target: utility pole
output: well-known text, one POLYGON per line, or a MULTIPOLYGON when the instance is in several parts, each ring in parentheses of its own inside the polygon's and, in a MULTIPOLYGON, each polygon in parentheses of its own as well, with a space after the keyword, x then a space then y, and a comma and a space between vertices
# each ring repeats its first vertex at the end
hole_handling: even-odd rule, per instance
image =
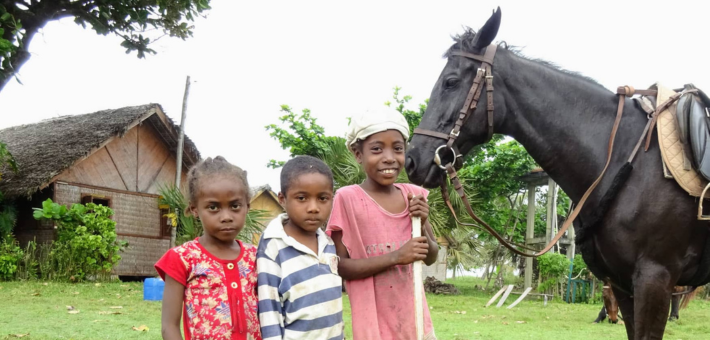
MULTIPOLYGON (((179 138, 177 147, 176 164, 176 178, 175 185, 179 190, 181 182, 182 176, 182 165, 184 138, 184 134, 186 115, 190 84, 190 77, 188 74, 186 81, 185 89, 184 94, 182 106, 181 121, 180 125, 179 138)), ((176 232, 176 228, 171 228, 171 247, 175 246, 176 232)), ((178 219, 179 214, 185 212, 175 211, 176 217, 178 219)))

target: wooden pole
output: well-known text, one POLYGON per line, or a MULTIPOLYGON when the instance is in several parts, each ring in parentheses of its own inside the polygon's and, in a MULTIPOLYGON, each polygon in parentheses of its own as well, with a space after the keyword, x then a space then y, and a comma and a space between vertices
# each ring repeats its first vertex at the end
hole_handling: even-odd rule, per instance
MULTIPOLYGON (((415 312, 415 319, 417 340, 423 340, 424 334, 423 302, 423 295, 422 261, 415 261, 413 264, 414 296, 415 306, 414 304, 415 312)), ((412 217, 412 238, 421 237, 421 217, 412 217)))
MULTIPOLYGON (((181 182, 182 176, 182 162, 184 139, 184 129, 186 117, 187 106, 187 102, 189 94, 190 82, 190 76, 188 75, 186 79, 186 83, 185 88, 182 106, 180 129, 179 134, 179 138, 177 147, 176 162, 176 176, 175 185, 179 190, 181 182)), ((175 245, 176 233, 176 228, 171 228, 171 247, 175 245)), ((176 217, 183 212, 176 211, 176 217)))
MULTIPOLYGON (((536 186, 533 184, 529 184, 528 187, 528 199, 527 197, 528 205, 527 219, 526 234, 526 245, 530 246, 531 244, 527 240, 534 238, 534 226, 536 206, 535 197, 536 186)), ((524 287, 532 287, 533 267, 533 258, 528 256, 525 260, 524 287)))

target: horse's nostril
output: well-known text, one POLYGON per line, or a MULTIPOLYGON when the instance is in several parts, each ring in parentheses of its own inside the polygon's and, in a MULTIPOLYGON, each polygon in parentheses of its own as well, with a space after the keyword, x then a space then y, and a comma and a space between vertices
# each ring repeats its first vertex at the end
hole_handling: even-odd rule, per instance
POLYGON ((416 164, 412 156, 407 156, 405 163, 405 169, 408 174, 411 174, 416 168, 416 164))

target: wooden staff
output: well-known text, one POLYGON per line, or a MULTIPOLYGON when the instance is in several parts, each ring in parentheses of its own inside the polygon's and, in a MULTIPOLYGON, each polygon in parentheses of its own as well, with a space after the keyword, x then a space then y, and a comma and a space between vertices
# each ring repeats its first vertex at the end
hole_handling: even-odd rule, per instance
MULTIPOLYGON (((423 298, 422 293, 423 289, 422 266, 422 261, 415 261, 413 264, 414 296, 415 306, 414 305, 415 312, 416 334, 418 340, 423 340, 424 333, 423 302, 423 298)), ((412 238, 421 237, 421 217, 412 217, 412 238)))

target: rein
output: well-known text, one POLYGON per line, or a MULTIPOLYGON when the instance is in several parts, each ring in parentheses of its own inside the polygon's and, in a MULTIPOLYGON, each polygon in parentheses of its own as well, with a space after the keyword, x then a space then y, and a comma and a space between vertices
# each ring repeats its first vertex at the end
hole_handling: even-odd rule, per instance
MULTIPOLYGON (((434 163, 446 172, 455 190, 460 197, 467 212, 478 224, 471 224, 461 222, 455 212, 449 198, 446 178, 442 179, 441 190, 443 198, 457 223, 468 226, 482 227, 493 236, 504 246, 514 253, 524 257, 538 257, 549 251, 559 240, 571 225, 580 212, 588 198, 601 181, 606 172, 611 161, 616 134, 622 118, 625 101, 625 97, 631 97, 635 94, 650 95, 655 95, 657 91, 651 90, 636 90, 631 86, 619 87, 616 92, 619 97, 617 113, 611 132, 608 144, 606 163, 601 173, 586 191, 573 211, 555 236, 541 251, 537 252, 533 249, 512 243, 508 241, 484 221, 478 217, 472 209, 456 171, 463 166, 463 155, 459 153, 454 144, 459 135, 461 128, 471 114, 476 108, 484 85, 482 81, 485 77, 485 84, 487 95, 487 137, 486 142, 492 138, 494 121, 493 110, 493 79, 492 68, 497 46, 489 44, 483 56, 461 51, 452 51, 451 56, 458 56, 478 61, 483 64, 478 69, 474 80, 465 102, 452 129, 449 134, 418 128, 413 133, 446 140, 446 144, 441 145, 435 150, 434 163), (442 166, 443 159, 439 154, 441 149, 450 150, 454 157, 452 161, 442 166), (534 253, 528 253, 519 249, 525 249, 534 253)), ((645 150, 647 151, 651 135, 659 113, 669 106, 681 96, 678 94, 662 104, 652 113, 648 115, 649 121, 640 139, 628 160, 631 164, 645 137, 646 141, 645 150)))

